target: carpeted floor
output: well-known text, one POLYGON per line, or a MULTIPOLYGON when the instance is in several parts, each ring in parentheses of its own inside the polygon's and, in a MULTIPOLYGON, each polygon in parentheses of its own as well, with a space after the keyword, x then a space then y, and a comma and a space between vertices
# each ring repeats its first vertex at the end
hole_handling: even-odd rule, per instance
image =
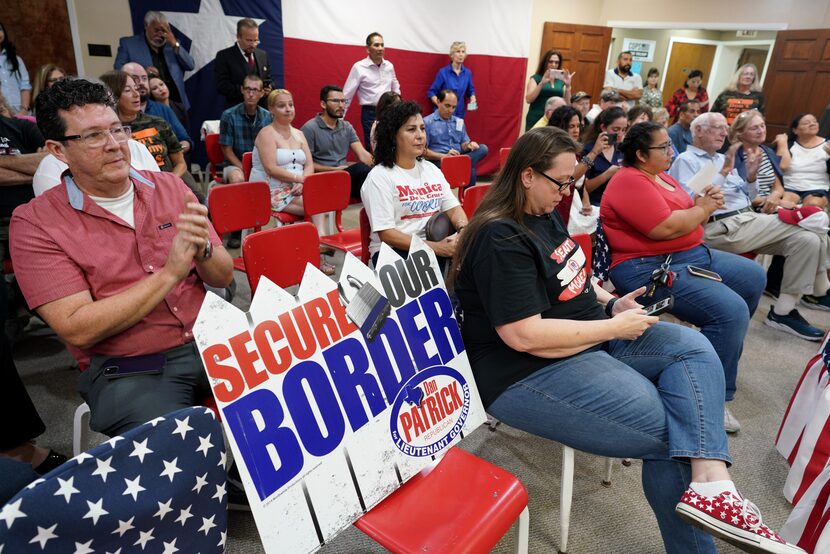
MULTIPOLYGON (((807 361, 816 351, 817 345, 782 333, 762 325, 771 303, 764 297, 751 325, 740 366, 738 396, 730 407, 743 426, 743 431, 730 438, 730 447, 735 463, 732 473, 740 490, 761 508, 765 522, 778 530, 787 518, 790 508, 781 493, 787 470, 786 462, 774 450, 773 441, 790 395, 807 361)), ((628 468, 616 462, 610 489, 601 485, 604 459, 577 452, 573 505, 568 553, 658 553, 663 551, 655 520, 642 494, 640 483, 640 464, 636 461, 628 468)), ((464 440, 462 447, 512 472, 523 481, 530 494, 530 553, 555 552, 560 544, 559 511, 559 490, 561 466, 561 446, 502 425, 493 433, 483 426, 464 440)), ((29 329, 16 344, 15 357, 22 377, 48 428, 38 442, 65 453, 72 453, 72 414, 81 401, 75 389, 77 374, 64 347, 49 328, 29 329)), ((264 553, 251 515, 247 513, 231 513, 228 553, 264 553)), ((385 552, 360 532, 351 526, 320 551, 326 553, 385 552)), ((238 292, 235 304, 246 309, 250 301, 250 290, 244 275, 237 273, 238 292)), ((801 308, 802 314, 813 323, 826 329, 830 326, 830 313, 801 308)), ((515 531, 511 531, 500 542, 494 552, 514 552, 515 531)), ((353 206, 344 221, 347 227, 356 225, 356 210, 353 206)), ((738 552, 728 544, 719 543, 722 552, 738 552)))

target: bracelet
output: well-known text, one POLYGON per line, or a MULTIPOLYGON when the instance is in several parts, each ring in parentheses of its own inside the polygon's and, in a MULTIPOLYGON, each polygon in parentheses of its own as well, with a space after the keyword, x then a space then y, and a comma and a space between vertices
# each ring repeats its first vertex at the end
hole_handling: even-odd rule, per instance
POLYGON ((587 154, 580 159, 580 163, 583 163, 589 169, 591 169, 594 165, 594 160, 588 159, 587 154))
POLYGON ((617 302, 618 298, 614 297, 612 297, 606 304, 604 308, 605 313, 609 318, 613 317, 612 313, 614 304, 617 302))

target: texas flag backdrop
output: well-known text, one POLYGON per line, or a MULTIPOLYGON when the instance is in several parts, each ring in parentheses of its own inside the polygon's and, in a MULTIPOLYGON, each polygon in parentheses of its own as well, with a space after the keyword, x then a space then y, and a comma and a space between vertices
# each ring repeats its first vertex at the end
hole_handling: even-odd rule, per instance
MULTIPOLYGON (((500 1, 455 0, 449 9, 445 0, 393 1, 282 0, 181 0, 174 3, 162 0, 130 0, 134 32, 143 32, 143 17, 147 10, 156 9, 167 14, 177 36, 196 61, 195 71, 186 74, 186 89, 191 102, 191 134, 195 137, 203 120, 220 118, 223 102, 216 90, 212 61, 217 51, 234 43, 236 21, 242 17, 252 17, 260 22, 260 47, 268 52, 276 87, 282 85, 293 93, 296 109, 295 127, 299 127, 319 111, 319 89, 326 84, 343 85, 353 63, 367 56, 364 40, 369 33, 377 31, 383 35, 386 48, 385 57, 394 64, 404 98, 419 101, 425 115, 433 110, 426 94, 438 70, 449 62, 449 47, 453 41, 466 41, 468 57, 464 64, 472 71, 479 108, 465 117, 471 139, 488 145, 491 154, 479 169, 480 174, 492 173, 498 166, 498 148, 511 146, 520 132, 533 0, 500 1)), ((356 102, 345 117, 361 135, 359 107, 356 102)))

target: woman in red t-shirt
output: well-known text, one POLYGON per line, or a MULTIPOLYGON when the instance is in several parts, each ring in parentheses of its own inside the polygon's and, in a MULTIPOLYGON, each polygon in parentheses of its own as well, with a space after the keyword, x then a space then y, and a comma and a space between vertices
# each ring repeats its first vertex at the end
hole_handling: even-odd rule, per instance
MULTIPOLYGON (((666 129, 656 123, 644 122, 631 127, 620 147, 623 157, 623 166, 608 184, 601 203, 601 220, 611 253, 610 279, 622 295, 647 285, 652 296, 639 302, 646 305, 672 294, 674 299, 673 315, 698 327, 712 344, 723 364, 726 378, 726 401, 732 401, 735 395, 738 364, 749 321, 757 306, 765 284, 765 274, 760 265, 740 256, 711 249, 703 244, 703 225, 712 219, 712 213, 723 206, 723 195, 717 186, 709 186, 693 198, 665 171, 671 166, 673 151, 666 129), (665 285, 658 285, 652 290, 652 276, 669 258, 669 270, 673 275, 665 285), (715 272, 714 279, 692 274, 689 266, 715 272)), ((727 432, 736 432, 741 426, 727 409, 725 418, 727 432)))

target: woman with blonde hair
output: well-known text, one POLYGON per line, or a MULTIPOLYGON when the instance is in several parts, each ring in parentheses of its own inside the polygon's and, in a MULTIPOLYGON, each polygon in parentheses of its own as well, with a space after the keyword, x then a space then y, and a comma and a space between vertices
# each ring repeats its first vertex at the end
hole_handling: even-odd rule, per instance
POLYGON ((458 99, 458 104, 454 113, 455 116, 463 119, 469 106, 470 111, 477 110, 477 100, 471 71, 463 65, 467 55, 465 41, 456 41, 450 46, 449 55, 452 62, 440 69, 428 91, 427 96, 434 106, 438 106, 439 102, 437 94, 442 90, 451 90, 455 92, 458 99), (469 105, 466 104, 465 99, 469 99, 469 105))
MULTIPOLYGON (((271 190, 271 207, 273 211, 301 216, 305 214, 303 203, 303 186, 306 176, 314 174, 313 161, 304 133, 291 125, 296 115, 292 93, 285 89, 274 89, 269 94, 267 100, 268 109, 273 117, 272 123, 261 130, 257 136, 252 155, 252 166, 250 181, 267 181, 271 190)), ((327 234, 325 226, 325 214, 319 214, 311 217, 320 235, 327 234)), ((321 270, 327 274, 334 274, 334 267, 327 263, 321 261, 321 270)))
POLYGON ((50 64, 41 65, 36 72, 33 82, 32 97, 32 109, 34 109, 35 101, 38 95, 43 91, 49 88, 58 80, 66 76, 66 72, 61 68, 55 64, 50 64))
POLYGON ((741 112, 756 109, 763 114, 764 108, 764 97, 759 82, 758 72, 756 66, 750 62, 738 68, 727 85, 724 91, 719 94, 711 108, 711 112, 722 113, 730 125, 741 112))
POLYGON ((761 159, 757 172, 758 194, 752 201, 752 205, 755 211, 766 213, 775 213, 778 207, 792 208, 796 205, 792 202, 782 200, 785 194, 784 185, 784 176, 782 172, 781 157, 782 148, 786 150, 786 134, 779 135, 776 139, 777 151, 765 144, 767 134, 764 117, 759 111, 753 109, 743 112, 737 116, 730 127, 728 137, 731 144, 740 143, 735 159, 735 167, 742 178, 747 179, 746 162, 761 159))

